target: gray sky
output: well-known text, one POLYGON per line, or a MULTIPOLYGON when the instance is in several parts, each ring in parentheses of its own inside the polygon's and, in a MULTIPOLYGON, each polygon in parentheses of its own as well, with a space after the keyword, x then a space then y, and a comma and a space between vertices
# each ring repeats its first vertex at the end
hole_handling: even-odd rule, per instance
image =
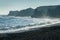
POLYGON ((20 10, 25 9, 31 7, 31 8, 35 8, 39 6, 50 5, 60 5, 60 0, 0 0, 0 15, 4 15, 9 14, 7 13, 11 10, 15 11, 13 10, 20 10))

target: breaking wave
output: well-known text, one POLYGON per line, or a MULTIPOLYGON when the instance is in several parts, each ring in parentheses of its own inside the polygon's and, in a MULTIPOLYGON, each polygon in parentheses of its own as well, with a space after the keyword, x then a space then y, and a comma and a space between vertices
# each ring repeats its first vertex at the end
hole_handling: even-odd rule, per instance
POLYGON ((0 33, 14 33, 20 31, 18 32, 23 32, 35 29, 36 28, 45 27, 49 26, 60 23, 60 19, 58 18, 37 18, 25 17, 11 17, 13 16, 9 17, 5 16, 7 17, 0 17, 0 33))

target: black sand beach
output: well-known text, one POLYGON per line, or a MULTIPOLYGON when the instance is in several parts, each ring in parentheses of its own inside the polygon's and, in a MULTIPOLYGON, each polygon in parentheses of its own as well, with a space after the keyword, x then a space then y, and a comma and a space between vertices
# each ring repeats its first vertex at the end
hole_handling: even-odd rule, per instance
POLYGON ((60 40, 60 26, 58 25, 53 25, 55 26, 47 27, 39 28, 38 30, 26 31, 28 32, 17 33, 5 34, 0 34, 0 39, 3 40, 60 40))

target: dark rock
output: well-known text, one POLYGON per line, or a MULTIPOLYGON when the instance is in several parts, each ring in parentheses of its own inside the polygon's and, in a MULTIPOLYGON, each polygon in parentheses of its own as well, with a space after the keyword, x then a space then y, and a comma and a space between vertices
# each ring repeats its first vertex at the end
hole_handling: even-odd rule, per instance
POLYGON ((34 11, 34 9, 30 8, 27 9, 19 11, 10 11, 8 15, 9 16, 29 16, 33 15, 34 11))
POLYGON ((36 8, 34 12, 34 16, 33 14, 32 17, 46 17, 47 16, 56 18, 60 18, 60 5, 55 5, 51 6, 41 6, 36 8))
POLYGON ((24 10, 18 11, 10 11, 8 15, 9 16, 23 16, 21 17, 26 16, 36 17, 36 18, 50 16, 48 17, 60 18, 60 5, 54 5, 52 6, 42 6, 38 7, 35 9, 29 8, 24 10))
POLYGON ((8 15, 9 16, 17 16, 19 12, 20 11, 10 11, 8 15))

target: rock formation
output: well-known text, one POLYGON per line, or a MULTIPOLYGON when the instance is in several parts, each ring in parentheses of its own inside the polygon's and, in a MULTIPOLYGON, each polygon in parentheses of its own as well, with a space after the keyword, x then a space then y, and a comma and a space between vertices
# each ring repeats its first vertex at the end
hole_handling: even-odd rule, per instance
POLYGON ((36 18, 49 16, 50 17, 56 18, 60 18, 60 5, 54 5, 52 6, 42 6, 38 7, 35 9, 30 8, 19 11, 10 11, 8 15, 9 16, 27 16, 36 17, 36 18))
POLYGON ((19 11, 10 11, 8 15, 9 16, 32 16, 34 11, 34 9, 30 8, 27 9, 19 11))
POLYGON ((48 16, 51 17, 60 18, 60 5, 55 5, 57 6, 41 6, 36 8, 34 12, 34 16, 33 14, 32 17, 44 17, 48 16))

